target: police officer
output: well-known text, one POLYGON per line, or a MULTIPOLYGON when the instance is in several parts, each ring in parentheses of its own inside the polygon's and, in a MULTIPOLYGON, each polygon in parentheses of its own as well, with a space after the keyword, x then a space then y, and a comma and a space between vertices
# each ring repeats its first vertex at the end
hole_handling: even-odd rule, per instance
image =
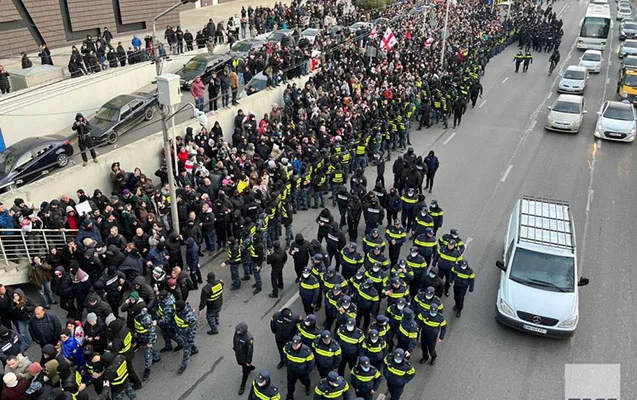
POLYGON ((343 295, 337 302, 337 314, 335 327, 336 331, 342 325, 346 323, 349 318, 357 319, 358 308, 356 304, 352 302, 351 296, 347 295, 343 295))
MULTIPOLYGON (((390 266, 390 262, 384 254, 383 252, 383 248, 379 247, 374 247, 372 251, 368 253, 365 262, 365 266, 368 270, 376 264, 380 265, 384 272, 388 272, 390 266)), ((376 289, 379 290, 383 287, 382 286, 376 289)))
POLYGON ((515 72, 518 73, 520 65, 523 61, 524 61, 525 57, 521 50, 514 56, 513 62, 514 60, 515 64, 515 72))
POLYGON ((329 400, 333 399, 348 400, 350 399, 349 389, 349 385, 342 376, 339 376, 335 371, 330 371, 327 376, 320 380, 318 384, 315 388, 315 393, 314 400, 329 400))
POLYGON ((175 351, 180 351, 183 347, 181 340, 176 332, 176 327, 174 317, 174 308, 176 300, 172 294, 165 290, 161 290, 159 293, 156 312, 158 324, 162 333, 165 345, 160 351, 160 353, 171 351, 173 351, 172 343, 174 340, 177 344, 175 351))
POLYGON ((330 331, 325 330, 321 332, 320 337, 316 338, 311 345, 316 357, 316 366, 321 378, 327 377, 328 373, 337 369, 340 364, 342 356, 342 351, 340 346, 337 341, 333 340, 330 331))
MULTIPOLYGON (((531 64, 533 59, 533 57, 531 53, 527 50, 523 57, 524 64, 523 65, 523 73, 526 73, 528 70, 529 64, 531 64)), ((516 71, 517 73, 517 68, 516 71)))
MULTIPOLYGON (((417 318, 424 310, 428 311, 432 303, 435 303, 439 305, 438 311, 441 312, 443 311, 443 305, 439 297, 435 293, 435 289, 431 286, 427 286, 425 290, 422 290, 414 297, 412 306, 414 307, 414 311, 417 318)), ((419 318, 416 322, 420 323, 419 318)))
POLYGON ((340 284, 337 284, 332 287, 332 289, 326 292, 325 297, 326 297, 325 304, 325 316, 324 329, 330 331, 335 320, 338 314, 338 300, 344 295, 340 284))
POLYGON ((334 218, 331 213, 329 209, 323 208, 316 219, 316 221, 319 226, 317 234, 317 240, 321 243, 323 239, 327 236, 328 231, 334 221, 334 218))
POLYGON ((223 302, 223 280, 217 280, 214 272, 209 272, 207 275, 207 284, 202 288, 198 313, 201 313, 207 306, 206 314, 206 318, 210 328, 210 330, 206 333, 210 335, 218 334, 219 316, 223 302))
POLYGON ((337 196, 338 188, 345 183, 346 178, 340 163, 337 163, 336 168, 333 173, 331 179, 332 196, 333 202, 333 206, 336 206, 337 202, 337 196))
POLYGON ((332 259, 334 259, 334 264, 336 271, 339 271, 340 266, 341 262, 341 252, 345 246, 347 242, 345 235, 341 229, 336 221, 334 221, 331 226, 328 230, 326 237, 327 249, 329 259, 328 264, 332 265, 332 259))
POLYGON ((316 325, 316 318, 314 314, 308 314, 303 320, 297 324, 297 330, 302 339, 303 344, 311 348, 315 340, 320 337, 321 331, 316 325))
POLYGON ((413 227, 412 238, 421 234, 425 232, 426 228, 432 228, 433 230, 434 225, 434 221, 432 216, 428 212, 426 205, 423 205, 418 213, 415 218, 415 222, 413 227))
POLYGON ((406 307, 403 311, 399 327, 396 333, 397 339, 397 347, 405 350, 405 355, 408 359, 417 344, 418 332, 419 328, 414 319, 414 314, 412 308, 406 307))
POLYGON ((368 205, 365 205, 363 213, 366 224, 365 231, 366 235, 370 233, 372 229, 377 228, 381 225, 385 215, 383 208, 378 204, 378 200, 373 198, 368 205))
POLYGON ((311 271, 314 277, 318 280, 320 284, 318 298, 314 311, 320 310, 322 302, 322 298, 326 288, 323 287, 323 277, 326 271, 326 267, 324 261, 326 258, 323 253, 318 252, 312 256, 312 267, 311 271))
POLYGON ((305 393, 308 397, 311 392, 311 382, 309 377, 315 365, 315 357, 310 348, 302 344, 302 339, 298 336, 293 336, 292 340, 285 344, 283 351, 286 357, 287 371, 287 400, 294 400, 294 393, 297 380, 300 380, 305 387, 305 393))
POLYGON ((475 279, 475 273, 468 265, 467 261, 463 259, 458 264, 458 266, 453 266, 450 277, 454 287, 454 298, 455 304, 453 308, 456 312, 456 317, 460 318, 464 305, 464 299, 468 290, 469 292, 473 292, 475 279))
POLYGON ((155 326, 155 323, 144 302, 141 302, 134 305, 132 309, 132 312, 134 316, 134 324, 137 347, 143 349, 144 359, 144 371, 143 380, 145 381, 150 377, 151 367, 154 363, 161 361, 161 358, 158 351, 155 346, 157 337, 155 326))
POLYGON ((347 207, 349 203, 350 199, 350 194, 347 189, 344 185, 340 185, 338 191, 336 195, 336 203, 338 207, 340 218, 339 226, 342 227, 346 225, 346 221, 347 207))
POLYGON ((126 357, 120 354, 115 354, 107 350, 105 353, 101 355, 100 359, 105 368, 103 376, 105 381, 107 381, 111 391, 112 398, 117 399, 123 399, 123 393, 130 399, 136 399, 136 395, 134 390, 131 386, 129 379, 129 371, 127 367, 127 362, 126 357))
POLYGON ((409 254, 405 260, 406 265, 413 271, 413 279, 409 283, 409 290, 413 297, 419 290, 425 277, 427 269, 427 263, 425 258, 420 254, 417 246, 411 246, 409 254))
POLYGON ((378 331, 375 329, 370 329, 367 334, 365 339, 362 344, 362 353, 369 358, 370 361, 373 366, 380 370, 382 369, 382 364, 384 359, 387 354, 387 344, 384 338, 380 336, 378 331))
POLYGON ((271 330, 275 337, 276 344, 280 357, 280 361, 276 369, 281 369, 285 364, 284 346, 296 335, 296 324, 301 321, 301 317, 293 314, 293 312, 288 308, 284 308, 274 314, 270 323, 271 330))
POLYGON ((303 271, 307 266, 310 258, 310 243, 306 240, 304 238, 302 234, 298 233, 293 241, 290 246, 289 253, 293 258, 294 262, 294 268, 297 277, 295 282, 299 282, 301 275, 303 271))
POLYGON ((433 264, 436 265, 439 270, 438 276, 442 279, 444 278, 445 282, 444 281, 445 296, 449 296, 449 290, 451 282, 451 271, 454 265, 462 260, 462 253, 456 246, 456 242, 454 239, 450 239, 444 247, 439 247, 433 264))
POLYGON ((443 223, 444 211, 439 205, 437 200, 432 200, 428 211, 430 216, 433 218, 434 225, 433 230, 434 235, 437 234, 438 229, 442 228, 443 223))
POLYGON ((249 393, 248 400, 280 400, 280 393, 278 388, 271 380, 269 371, 263 370, 257 376, 253 381, 251 389, 249 393))
POLYGON ((364 262, 363 255, 357 251, 357 243, 351 242, 340 251, 340 256, 342 265, 342 269, 341 273, 346 280, 350 280, 356 273, 358 269, 362 266, 364 262))
POLYGON ((365 267, 363 266, 357 270, 355 275, 349 279, 348 284, 349 289, 353 292, 351 293, 356 293, 361 284, 367 279, 365 275, 366 271, 365 267))
POLYGON ((113 316, 109 315, 105 321, 108 329, 109 345, 113 353, 123 355, 126 359, 128 373, 134 389, 139 389, 143 386, 141 382, 133 367, 134 351, 133 346, 133 336, 131 330, 126 326, 124 321, 113 316))
POLYGON ((341 325, 337 332, 337 337, 342 350, 342 359, 338 371, 340 376, 344 376, 346 364, 351 369, 355 366, 359 353, 360 355, 361 345, 365 336, 361 329, 356 327, 356 323, 354 318, 349 318, 345 324, 341 325))
POLYGON ((320 288, 320 284, 318 280, 311 272, 311 268, 306 266, 301 275, 299 282, 299 294, 303 303, 304 311, 306 315, 312 314, 319 298, 320 288))
POLYGON ((417 236, 414 240, 414 244, 418 249, 419 254, 424 257, 427 265, 431 265, 432 260, 437 251, 437 244, 438 242, 435 236, 434 232, 432 228, 426 228, 424 233, 417 236))
POLYGON ((431 357, 430 365, 435 365, 437 354, 435 349, 437 343, 442 342, 446 333, 447 327, 446 321, 440 312, 438 304, 432 303, 429 310, 423 310, 418 317, 421 323, 421 344, 423 355, 419 362, 420 364, 424 364, 431 357))
POLYGON ((364 237, 363 242, 363 253, 368 254, 373 248, 380 247, 383 251, 386 245, 386 241, 384 239, 380 234, 378 228, 373 228, 371 232, 364 237))
POLYGON ((230 237, 228 240, 227 260, 221 264, 221 267, 225 268, 226 266, 230 266, 232 282, 231 290, 235 290, 239 289, 241 285, 241 281, 239 277, 239 266, 242 262, 241 246, 237 242, 234 237, 230 237))
POLYGON ((175 312, 174 317, 177 329, 177 332, 183 342, 183 357, 181 365, 178 371, 179 374, 183 373, 187 367, 191 354, 194 355, 200 352, 194 342, 198 324, 194 313, 189 304, 181 300, 176 302, 175 307, 175 312))
POLYGON ((393 224, 393 225, 386 229, 385 236, 388 241, 389 245, 389 257, 391 266, 396 265, 397 262, 400 255, 400 250, 402 246, 406 240, 407 235, 405 229, 402 227, 400 222, 397 219, 393 224))
POLYGON ((233 348, 237 364, 241 366, 242 370, 242 376, 238 395, 242 395, 245 390, 245 386, 250 372, 256 368, 252 364, 252 359, 254 347, 254 339, 251 333, 248 332, 248 325, 243 321, 236 325, 233 340, 233 348))
POLYGON ((250 244, 248 249, 250 260, 251 271, 255 279, 255 283, 253 285, 254 290, 252 295, 255 295, 262 291, 262 281, 260 273, 263 263, 265 259, 265 248, 263 242, 259 236, 260 235, 254 235, 253 239, 250 244))
POLYGON ((386 334, 386 340, 390 350, 393 349, 393 339, 398 331, 401 322, 403 317, 403 313, 404 309, 408 306, 406 297, 401 297, 397 303, 391 305, 386 309, 385 314, 388 320, 389 331, 386 334))
POLYGON ((440 237, 439 242, 439 246, 442 247, 446 246, 449 240, 453 239, 456 243, 456 246, 461 253, 463 253, 465 249, 465 245, 461 238, 459 237, 458 230, 456 229, 450 229, 450 232, 445 234, 440 237))
POLYGON ((412 227, 414 219, 415 209, 414 211, 415 205, 418 201, 418 194, 414 187, 409 187, 401 197, 402 204, 401 206, 402 212, 401 217, 401 221, 406 230, 410 231, 412 227))
POLYGON ((405 283, 397 276, 393 276, 389 282, 389 285, 385 287, 382 293, 384 297, 387 297, 387 307, 397 303, 399 299, 404 298, 408 304, 410 300, 409 289, 405 283))
POLYGON ((391 400, 399 400, 404 390, 405 385, 409 383, 415 376, 415 369, 405 358, 405 353, 403 349, 398 348, 385 358, 385 368, 383 374, 386 380, 391 400))
POLYGON ((360 325, 361 320, 363 321, 362 330, 366 331, 370 323, 370 314, 377 314, 380 306, 380 298, 377 290, 373 286, 373 281, 370 279, 366 279, 357 289, 354 295, 355 301, 358 307, 358 312, 356 316, 356 324, 360 325))
POLYGON ((370 359, 365 356, 361 356, 355 368, 351 370, 351 386, 354 390, 356 396, 364 400, 372 400, 375 393, 377 392, 382 380, 382 377, 379 369, 372 365, 370 359))

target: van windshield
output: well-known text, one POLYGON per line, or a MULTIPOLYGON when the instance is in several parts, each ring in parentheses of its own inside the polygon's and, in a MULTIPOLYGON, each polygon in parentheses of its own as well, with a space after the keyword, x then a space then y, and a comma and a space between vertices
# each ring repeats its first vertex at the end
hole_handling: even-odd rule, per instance
POLYGON ((537 252, 522 248, 517 248, 511 266, 510 279, 527 286, 535 287, 550 291, 559 292, 574 292, 574 258, 554 255, 537 252))

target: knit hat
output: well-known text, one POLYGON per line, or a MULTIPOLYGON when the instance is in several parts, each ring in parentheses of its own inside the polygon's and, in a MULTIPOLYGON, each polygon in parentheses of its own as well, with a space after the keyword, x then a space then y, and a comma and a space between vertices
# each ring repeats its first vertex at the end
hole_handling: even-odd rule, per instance
POLYGON ((86 319, 88 323, 97 321, 97 315, 94 313, 88 313, 86 319))
POLYGON ((40 372, 41 372, 43 368, 42 367, 39 362, 33 362, 28 368, 29 373, 30 373, 35 376, 36 375, 40 372))
POLYGON ((112 313, 108 315, 105 320, 105 323, 108 327, 108 325, 117 319, 112 313))
POLYGON ((131 291, 129 294, 128 298, 131 299, 135 300, 135 302, 139 301, 140 297, 138 292, 136 291, 131 291))
POLYGON ((48 356, 53 356, 56 352, 56 351, 55 347, 51 344, 48 344, 42 347, 42 353, 48 356))
POLYGON ((170 287, 175 286, 177 282, 176 279, 172 278, 171 278, 167 280, 167 285, 170 287))
POLYGON ((10 372, 6 374, 5 374, 3 378, 4 385, 8 388, 12 388, 18 385, 18 380, 15 374, 10 372))

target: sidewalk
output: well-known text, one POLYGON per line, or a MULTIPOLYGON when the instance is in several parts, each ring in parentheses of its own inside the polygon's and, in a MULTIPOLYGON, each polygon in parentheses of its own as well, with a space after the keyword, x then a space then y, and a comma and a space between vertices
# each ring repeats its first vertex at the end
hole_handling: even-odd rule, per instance
MULTIPOLYGON (((275 0, 237 0, 209 6, 186 10, 180 12, 180 25, 183 31, 188 30, 195 36, 197 31, 203 28, 211 17, 215 23, 224 20, 224 26, 230 16, 240 15, 242 5, 246 10, 250 4, 254 8, 258 6, 274 6, 275 0)), ((65 46, 58 48, 50 49, 54 65, 58 66, 62 66, 66 69, 71 52, 71 47, 74 45, 79 49, 82 43, 78 42, 75 43, 69 43, 65 46)), ((0 59, 0 65, 2 65, 10 72, 12 70, 21 69, 20 56, 14 58, 0 59)), ((126 50, 130 45, 133 37, 133 33, 127 33, 123 35, 116 35, 111 43, 115 48, 120 41, 126 50)), ((157 36, 159 41, 164 42, 163 34, 165 27, 160 21, 157 25, 157 36)), ((40 64, 40 60, 36 52, 27 54, 35 67, 40 64)), ((152 35, 152 24, 146 31, 134 32, 142 41, 148 32, 152 35)))

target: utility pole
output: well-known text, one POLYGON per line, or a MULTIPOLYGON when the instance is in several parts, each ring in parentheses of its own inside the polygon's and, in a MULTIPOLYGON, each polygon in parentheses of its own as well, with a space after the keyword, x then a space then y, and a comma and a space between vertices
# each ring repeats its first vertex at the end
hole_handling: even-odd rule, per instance
POLYGON ((448 33, 448 23, 449 13, 451 2, 453 0, 446 0, 447 3, 446 8, 445 19, 444 23, 441 53, 440 59, 441 57, 441 71, 444 70, 445 53, 446 49, 446 41, 448 33))

